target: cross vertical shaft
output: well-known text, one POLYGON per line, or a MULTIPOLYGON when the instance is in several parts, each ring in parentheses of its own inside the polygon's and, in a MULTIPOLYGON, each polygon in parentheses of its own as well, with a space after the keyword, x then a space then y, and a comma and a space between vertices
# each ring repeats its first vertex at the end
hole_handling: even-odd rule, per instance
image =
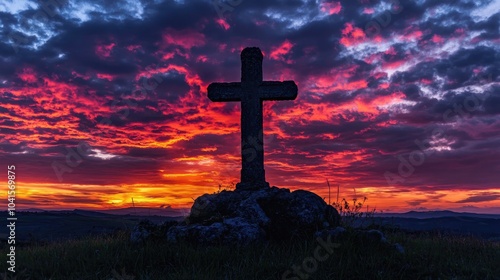
POLYGON ((255 94, 263 80, 262 66, 263 56, 259 49, 248 48, 242 51, 241 56, 242 65, 241 68, 241 85, 242 89, 241 112, 241 148, 242 158, 241 181, 237 187, 243 186, 243 184, 256 187, 256 188, 269 187, 269 185, 265 180, 264 157, 262 100, 255 94))
POLYGON ((241 149, 242 159, 241 182, 236 185, 237 190, 242 190, 268 188, 270 184, 265 180, 264 159, 263 110, 263 100, 294 100, 297 95, 297 86, 293 81, 275 82, 263 82, 262 66, 263 56, 259 48, 246 48, 242 51, 241 56, 242 65, 241 72, 241 83, 213 83, 208 86, 208 96, 211 101, 218 102, 241 101, 241 149))

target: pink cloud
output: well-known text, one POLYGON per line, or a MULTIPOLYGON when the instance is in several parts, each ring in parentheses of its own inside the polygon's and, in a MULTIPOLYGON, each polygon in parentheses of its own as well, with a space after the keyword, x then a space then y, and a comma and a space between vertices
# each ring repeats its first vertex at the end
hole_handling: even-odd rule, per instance
POLYGON ((434 36, 433 34, 432 41, 435 43, 440 43, 444 42, 444 39, 440 36, 435 34, 434 36))
POLYGON ((95 49, 95 54, 102 58, 106 58, 110 56, 111 52, 115 46, 117 44, 113 43, 111 43, 107 45, 103 44, 104 45, 97 45, 95 49))
POLYGON ((126 47, 126 49, 132 52, 136 52, 137 50, 141 48, 141 46, 139 45, 130 45, 126 47))
POLYGON ((354 27, 352 23, 346 23, 345 27, 342 31, 342 35, 343 35, 340 41, 340 43, 344 45, 345 46, 349 46, 356 45, 364 41, 366 37, 366 35, 362 29, 357 27, 354 27))
POLYGON ((292 61, 290 60, 285 59, 285 56, 290 53, 290 52, 293 47, 295 45, 288 40, 285 40, 281 45, 275 48, 273 48, 270 54, 270 57, 271 59, 283 61, 287 63, 292 63, 292 61))
POLYGON ((175 55, 175 53, 173 52, 169 52, 164 54, 163 53, 162 59, 164 60, 168 60, 174 57, 175 55))
POLYGON ((399 39, 406 41, 420 40, 423 35, 423 32, 419 30, 413 30, 413 28, 408 28, 405 30, 405 34, 399 36, 399 39))
POLYGON ((225 19, 220 18, 216 20, 216 21, 220 26, 226 30, 230 29, 230 26, 225 19))
POLYGON ((340 3, 341 2, 325 2, 321 3, 321 11, 329 14, 330 15, 337 14, 341 12, 342 7, 340 3))
POLYGON ((109 81, 112 81, 113 80, 115 76, 109 74, 105 74, 97 73, 97 77, 100 79, 105 79, 109 81))
POLYGON ((164 32, 163 36, 163 40, 166 45, 172 45, 179 46, 183 48, 188 50, 192 48, 192 47, 205 45, 206 41, 205 35, 201 33, 191 30, 177 30, 169 28, 164 32))
POLYGON ((364 8, 363 11, 364 14, 372 14, 376 11, 372 8, 364 8))
POLYGON ((196 61, 199 62, 204 62, 204 63, 208 61, 208 59, 206 55, 202 55, 198 56, 198 57, 196 61))
POLYGON ((37 82, 37 78, 36 74, 32 68, 26 68, 22 69, 21 73, 18 74, 18 77, 23 81, 27 83, 33 83, 37 82))

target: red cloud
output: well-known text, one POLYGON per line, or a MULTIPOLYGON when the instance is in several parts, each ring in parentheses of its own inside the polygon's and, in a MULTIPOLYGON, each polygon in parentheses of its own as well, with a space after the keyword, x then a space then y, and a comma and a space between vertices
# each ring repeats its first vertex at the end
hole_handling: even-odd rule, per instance
POLYGON ((105 79, 109 81, 112 81, 113 80, 115 76, 109 74, 105 74, 97 73, 97 77, 100 79, 105 79))
POLYGON ((27 83, 33 83, 37 82, 37 79, 36 74, 32 68, 24 68, 21 73, 18 74, 19 78, 23 81, 27 83))
POLYGON ((352 76, 356 69, 356 67, 351 67, 343 70, 340 70, 316 77, 312 77, 312 79, 310 82, 314 88, 310 89, 311 92, 315 92, 322 93, 335 91, 340 90, 347 90, 347 91, 360 89, 365 88, 369 85, 365 80, 347 81, 352 76))
POLYGON ((342 31, 342 35, 343 35, 340 41, 340 43, 344 45, 345 46, 350 46, 358 44, 362 42, 363 42, 366 37, 366 35, 362 29, 353 26, 352 23, 346 23, 345 27, 342 31))
POLYGON ((395 92, 390 95, 386 96, 378 96, 372 99, 369 98, 357 97, 354 102, 356 105, 358 112, 363 113, 369 113, 377 115, 383 110, 378 107, 388 105, 402 100, 406 97, 403 93, 399 92, 395 92))
POLYGON ((275 48, 273 48, 270 54, 270 58, 275 60, 279 60, 284 61, 287 63, 292 63, 293 61, 284 59, 286 58, 283 57, 288 54, 291 50, 294 45, 294 44, 289 41, 290 40, 285 40, 279 47, 275 48))
POLYGON ((191 86, 199 86, 202 92, 207 88, 208 84, 203 82, 199 76, 195 73, 190 72, 187 67, 171 64, 166 67, 164 67, 153 69, 146 69, 145 71, 139 72, 136 76, 136 80, 138 80, 142 77, 150 77, 155 74, 162 73, 166 73, 170 71, 175 71, 181 74, 185 75, 185 79, 187 83, 191 86))
POLYGON ((191 30, 177 30, 169 28, 164 32, 163 36, 163 40, 165 44, 179 46, 185 49, 191 49, 192 47, 205 45, 206 41, 205 35, 201 33, 191 30))

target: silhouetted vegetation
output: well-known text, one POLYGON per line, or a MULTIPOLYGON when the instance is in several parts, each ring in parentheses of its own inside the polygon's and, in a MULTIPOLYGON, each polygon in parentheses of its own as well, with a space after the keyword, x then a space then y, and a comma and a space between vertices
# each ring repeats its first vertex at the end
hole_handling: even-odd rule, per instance
MULTIPOLYGON (((154 238, 142 244, 136 245, 130 243, 128 231, 116 235, 104 237, 92 237, 42 245, 32 245, 17 248, 17 279, 62 279, 66 280, 79 279, 232 279, 295 279, 282 277, 283 273, 288 270, 295 264, 302 264, 305 258, 313 255, 319 241, 313 239, 307 240, 287 241, 241 248, 236 248, 223 245, 217 246, 202 247, 185 244, 168 244, 161 238, 154 238)), ((368 244, 362 244, 349 239, 343 241, 325 261, 319 263, 316 271, 310 275, 309 279, 498 279, 500 272, 500 243, 495 243, 469 237, 459 237, 430 234, 413 235, 400 232, 386 233, 387 238, 404 246, 406 253, 403 254, 368 244)), ((0 261, 5 272, 6 255, 2 254, 0 261)), ((10 279, 3 274, 0 279, 10 279)))

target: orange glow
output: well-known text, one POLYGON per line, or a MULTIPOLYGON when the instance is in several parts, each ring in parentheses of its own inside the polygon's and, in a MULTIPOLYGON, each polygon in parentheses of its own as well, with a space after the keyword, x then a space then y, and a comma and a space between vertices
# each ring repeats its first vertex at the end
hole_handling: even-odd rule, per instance
MULTIPOLYGON (((158 207, 161 205, 168 204, 175 208, 189 208, 193 202, 192 197, 196 197, 204 193, 212 193, 217 190, 217 187, 201 187, 187 183, 181 184, 176 183, 172 184, 155 184, 107 185, 93 185, 59 184, 55 188, 53 184, 29 183, 18 182, 19 186, 19 192, 17 196, 22 203, 20 205, 21 209, 35 208, 50 209, 93 209, 98 210, 129 207, 132 206, 131 201, 133 197, 136 207, 158 207)), ((179 175, 178 179, 182 182, 185 178, 179 175)))
MULTIPOLYGON (((208 173, 188 174, 180 174, 171 174, 170 177, 178 181, 178 183, 160 184, 85 185, 71 184, 51 184, 18 182, 19 188, 18 196, 20 209, 36 208, 49 209, 93 209, 98 210, 131 207, 133 198, 136 207, 151 207, 155 208, 167 204, 175 208, 190 208, 194 198, 205 193, 212 193, 218 190, 218 181, 202 179, 212 175, 208 173), (198 182, 205 182, 202 187, 198 182)), ((500 195, 500 189, 486 189, 479 191, 463 190, 459 189, 451 191, 440 190, 440 191, 427 192, 415 189, 403 189, 398 187, 376 186, 361 186, 351 181, 336 181, 334 177, 329 179, 332 188, 331 202, 336 200, 336 183, 340 182, 340 199, 344 198, 350 202, 356 197, 359 201, 366 197, 365 207, 379 211, 392 212, 401 212, 423 208, 433 210, 457 208, 461 205, 456 203, 476 194, 487 193, 500 195)), ((328 190, 325 176, 303 177, 301 181, 311 186, 303 188, 314 192, 328 202, 328 190)), ((356 153, 351 156, 347 154, 336 155, 334 160, 346 159, 355 161, 363 158, 362 153, 356 153)), ((498 206, 498 201, 488 201, 473 204, 478 208, 493 207, 498 206)), ((287 168, 293 170, 293 165, 288 165, 287 168)), ((299 189, 296 187, 289 187, 293 190, 299 189)))

